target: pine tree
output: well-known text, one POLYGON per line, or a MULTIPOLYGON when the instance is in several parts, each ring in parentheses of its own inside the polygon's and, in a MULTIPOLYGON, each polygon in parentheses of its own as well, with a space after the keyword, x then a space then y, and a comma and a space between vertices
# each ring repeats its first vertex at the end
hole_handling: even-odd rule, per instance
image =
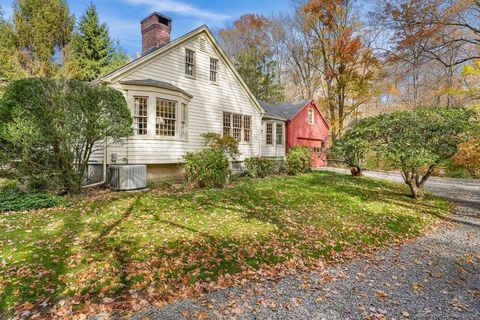
POLYGON ((14 13, 13 18, 19 55, 19 61, 23 69, 31 76, 45 76, 50 77, 55 75, 58 63, 62 58, 62 54, 63 50, 70 40, 75 21, 74 15, 70 15, 68 4, 63 0, 46 0, 42 1, 34 0, 14 0, 14 13))
POLYGON ((16 60, 16 41, 13 26, 11 22, 4 19, 3 14, 1 7, 0 8, 0 97, 4 89, 8 84, 11 80, 15 80, 25 76, 24 72, 21 69, 16 60))
POLYGON ((245 52, 240 53, 236 58, 235 65, 242 78, 255 96, 260 100, 276 103, 283 101, 284 97, 283 93, 284 89, 278 81, 278 77, 276 73, 276 62, 272 58, 272 54, 267 50, 259 53, 254 48, 245 52))
POLYGON ((94 4, 90 3, 85 12, 79 21, 78 30, 73 37, 71 44, 67 52, 67 60, 64 70, 64 75, 79 80, 90 81, 98 78, 101 74, 106 73, 124 64, 129 58, 110 37, 108 26, 104 23, 100 23, 98 13, 94 4))

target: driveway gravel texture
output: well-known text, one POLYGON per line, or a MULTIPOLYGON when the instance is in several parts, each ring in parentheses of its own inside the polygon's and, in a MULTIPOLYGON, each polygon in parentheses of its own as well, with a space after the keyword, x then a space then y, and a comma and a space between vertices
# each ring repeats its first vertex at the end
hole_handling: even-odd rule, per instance
MULTIPOLYGON (((154 319, 408 319, 480 319, 480 181, 439 178, 433 177, 427 183, 427 190, 457 203, 457 211, 448 218, 449 222, 439 230, 405 245, 381 251, 369 259, 364 259, 349 263, 320 272, 309 272, 287 277, 277 282, 267 281, 248 284, 241 288, 233 288, 210 293, 199 299, 185 299, 162 308, 152 307, 130 318, 137 320, 154 319)), ((374 172, 366 172, 366 176, 402 182, 398 174, 374 172)), ((346 172, 337 168, 331 171, 346 172)))

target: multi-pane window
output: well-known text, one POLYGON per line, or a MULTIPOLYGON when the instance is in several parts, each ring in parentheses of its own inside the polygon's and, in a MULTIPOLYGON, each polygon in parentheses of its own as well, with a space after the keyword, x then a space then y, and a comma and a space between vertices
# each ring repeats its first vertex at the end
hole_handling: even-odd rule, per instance
POLYGON ((279 145, 283 145, 283 124, 276 124, 276 144, 279 145))
POLYGON ((251 116, 243 116, 243 122, 244 136, 243 141, 246 142, 250 142, 251 140, 251 116))
POLYGON ((145 135, 147 134, 148 112, 148 98, 146 97, 135 97, 134 100, 134 121, 135 131, 137 135, 145 135))
POLYGON ((267 123, 266 126, 266 144, 269 145, 273 145, 273 123, 267 123))
POLYGON ((216 59, 211 58, 210 61, 210 81, 216 83, 218 82, 218 60, 216 59))
POLYGON ((195 75, 195 52, 192 51, 187 49, 186 51, 185 58, 185 74, 189 76, 194 77, 195 75))
POLYGON ((232 115, 233 114, 224 112, 223 115, 223 135, 226 136, 231 135, 231 117, 232 115))
POLYGON ((314 113, 313 109, 308 109, 308 124, 312 125, 313 123, 314 125, 314 113))
POLYGON ((181 122, 181 134, 182 138, 186 138, 187 136, 187 105, 184 103, 182 103, 181 122))
POLYGON ((160 136, 175 136, 176 128, 176 106, 178 102, 164 99, 156 99, 156 134, 160 136))
POLYGON ((235 114, 224 112, 223 115, 223 135, 225 136, 230 135, 240 142, 242 141, 247 143, 251 142, 251 116, 247 116, 239 114, 235 114))
POLYGON ((233 135, 232 135, 236 140, 240 142, 242 137, 242 115, 238 114, 233 114, 233 135))

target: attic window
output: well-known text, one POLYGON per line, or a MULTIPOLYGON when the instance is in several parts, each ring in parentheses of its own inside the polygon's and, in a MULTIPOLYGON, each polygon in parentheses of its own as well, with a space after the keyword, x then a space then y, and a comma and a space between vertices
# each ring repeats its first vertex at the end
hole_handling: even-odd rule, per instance
POLYGON ((216 59, 211 58, 210 61, 210 81, 214 83, 218 83, 218 60, 216 59))
POLYGON ((308 109, 308 124, 313 125, 314 123, 314 113, 313 109, 308 109))
POLYGON ((190 77, 195 77, 195 52, 187 49, 185 55, 185 74, 190 77))

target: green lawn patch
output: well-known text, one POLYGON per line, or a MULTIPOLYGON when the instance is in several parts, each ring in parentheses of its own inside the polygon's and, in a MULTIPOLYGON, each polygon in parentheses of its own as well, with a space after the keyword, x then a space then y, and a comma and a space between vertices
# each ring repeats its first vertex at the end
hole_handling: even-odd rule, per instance
POLYGON ((436 219, 449 213, 453 207, 447 202, 431 196, 419 202, 409 198, 406 186, 373 179, 362 179, 326 172, 315 172, 304 176, 290 177, 280 176, 257 180, 242 180, 227 188, 219 190, 203 190, 174 194, 163 194, 154 190, 148 193, 116 193, 104 200, 76 199, 65 209, 46 209, 25 213, 11 213, 0 215, 0 307, 5 313, 17 304, 28 302, 35 303, 47 297, 54 301, 73 295, 78 297, 113 296, 130 288, 142 289, 153 287, 167 295, 169 288, 173 290, 200 280, 213 280, 220 274, 231 274, 264 264, 275 264, 293 257, 314 258, 327 256, 331 251, 354 250, 358 253, 368 247, 381 247, 418 235, 436 219))

